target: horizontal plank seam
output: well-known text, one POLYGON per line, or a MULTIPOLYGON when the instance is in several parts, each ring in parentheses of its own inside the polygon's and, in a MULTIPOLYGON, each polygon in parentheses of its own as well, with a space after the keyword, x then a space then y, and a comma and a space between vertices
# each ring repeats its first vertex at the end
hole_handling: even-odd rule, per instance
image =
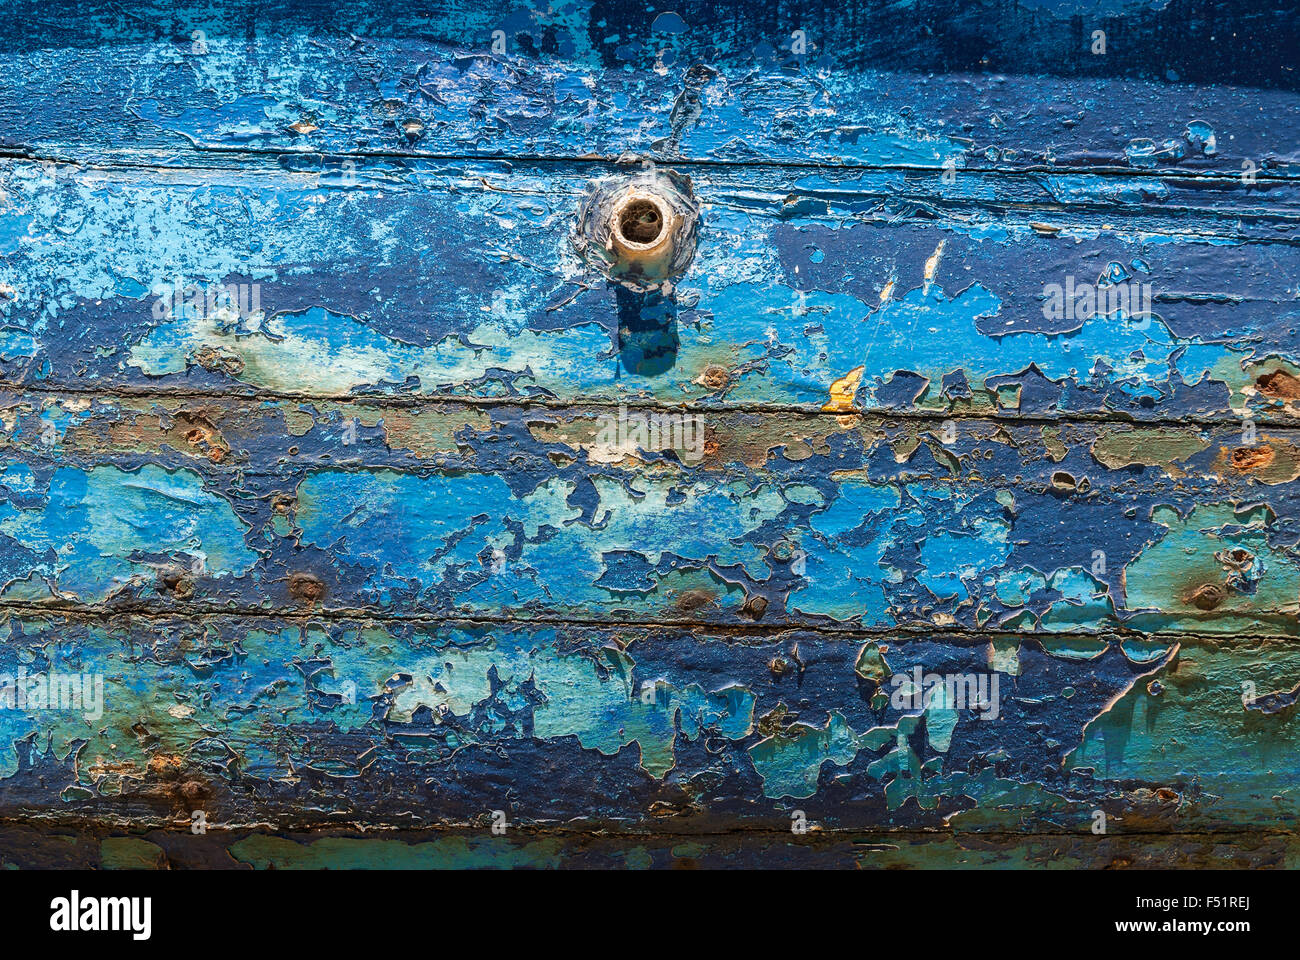
MULTIPOLYGON (((258 157, 303 157, 322 160, 345 159, 409 160, 443 162, 489 161, 515 163, 634 166, 644 159, 671 166, 752 169, 759 167, 877 172, 912 172, 939 175, 945 172, 943 167, 908 164, 879 164, 808 160, 726 160, 696 157, 675 157, 654 152, 599 155, 552 156, 540 154, 442 153, 410 151, 318 151, 191 144, 188 148, 198 154, 258 157)), ((1161 180, 1172 177, 1240 184, 1242 175, 1169 168, 1143 169, 1101 165, 1070 166, 1033 164, 1019 167, 959 167, 956 172, 994 175, 1083 173, 1106 177, 1141 178, 1161 180)), ((0 159, 16 159, 81 165, 77 160, 13 147, 0 147, 0 159)), ((1298 178, 1256 171, 1254 183, 1289 184, 1297 182, 1298 178)), ((151 167, 162 169, 195 169, 193 165, 150 163, 151 167)), ((96 147, 111 157, 116 148, 96 147)), ((176 156, 176 150, 167 150, 165 155, 176 156)))
MULTIPOLYGON (((414 462, 393 462, 378 458, 310 459, 287 455, 280 459, 286 469, 257 468, 246 461, 214 461, 167 444, 167 448, 187 458, 182 464, 160 463, 160 455, 133 451, 75 451, 50 456, 42 450, 0 443, 0 453, 12 451, 25 454, 24 463, 59 468, 92 469, 107 465, 129 473, 143 464, 160 465, 170 473, 179 468, 200 472, 205 481, 248 479, 301 482, 294 471, 304 467, 307 476, 317 472, 357 475, 379 472, 399 472, 412 477, 501 475, 499 469, 477 467, 473 462, 446 461, 417 456, 414 462)), ((984 475, 976 468, 964 473, 919 472, 878 480, 879 485, 892 486, 932 485, 937 488, 973 486, 989 490, 1005 490, 1037 495, 1058 489, 1047 478, 1018 480, 1006 475, 984 475)), ((1122 468, 1109 468, 1099 464, 1103 474, 1082 475, 1096 491, 1107 476, 1116 476, 1104 489, 1111 494, 1169 497, 1185 491, 1154 481, 1122 476, 1122 468)), ((685 465, 674 475, 657 474, 657 479, 686 483, 704 477, 714 478, 731 466, 731 462, 722 462, 698 475, 685 465)), ((610 464, 609 476, 626 477, 634 475, 636 468, 610 464)), ((639 459, 638 464, 670 469, 677 465, 672 461, 639 459)), ((279 488, 253 495, 253 499, 264 499, 285 492, 279 488)), ((1210 483, 1222 482, 1211 474, 1192 476, 1210 483)), ((1248 499, 1252 502, 1268 498, 1262 493, 1248 499)), ((763 476, 762 468, 748 468, 759 477, 763 476)), ((534 460, 542 464, 546 458, 538 454, 534 460)), ((400 452, 409 449, 398 445, 395 449, 400 452)), ((1114 504, 1119 501, 1107 498, 1104 502, 1114 504)), ((984 443, 994 438, 978 438, 984 443)), ((1254 491, 1240 490, 1243 495, 1254 491)))
MULTIPOLYGON (((791 404, 722 402, 711 404, 632 398, 603 401, 534 397, 482 397, 446 395, 324 394, 255 388, 239 393, 223 390, 65 387, 0 379, 0 391, 56 396, 67 395, 118 399, 227 401, 233 403, 266 400, 385 406, 397 409, 417 406, 532 407, 556 410, 591 411, 615 410, 619 407, 705 414, 728 413, 757 413, 794 414, 816 419, 854 417, 863 419, 933 421, 985 421, 998 424, 1061 425, 1091 423, 1107 425, 1189 427, 1242 426, 1245 416, 1131 417, 1116 413, 1069 412, 1056 416, 1037 414, 987 413, 963 411, 890 410, 885 408, 864 408, 840 411, 791 404)), ((1282 428, 1300 427, 1300 417, 1276 416, 1254 411, 1249 418, 1257 424, 1282 428)))
MULTIPOLYGON (((1165 840, 1228 837, 1248 839, 1300 839, 1300 831, 1271 827, 1208 827, 1203 830, 1178 829, 1166 832, 1149 829, 1093 835, 1089 823, 1076 831, 1063 827, 1058 831, 1037 830, 1015 831, 1004 828, 977 830, 899 828, 896 832, 877 828, 819 827, 802 836, 794 836, 788 828, 740 825, 730 830, 689 831, 643 830, 634 825, 622 830, 606 825, 586 829, 529 822, 511 823, 510 832, 517 835, 567 837, 631 842, 661 839, 678 841, 739 838, 780 840, 798 845, 859 842, 869 846, 876 837, 885 842, 892 840, 989 842, 1001 839, 1075 839, 1098 844, 1133 839, 1165 840)), ((228 822, 207 821, 207 833, 234 833, 264 829, 284 832, 331 833, 353 830, 377 839, 391 833, 432 838, 470 833, 491 835, 486 826, 465 821, 441 825, 406 826, 389 823, 374 824, 353 819, 333 820, 280 820, 275 823, 259 820, 228 822)), ((92 814, 0 815, 0 825, 53 828, 75 825, 89 831, 127 828, 135 836, 148 831, 189 830, 189 818, 145 818, 92 814)), ((785 798, 792 804, 812 802, 785 798)))
MULTIPOLYGON (((35 617, 67 616, 106 621, 137 617, 153 620, 227 617, 234 620, 273 620, 305 624, 313 621, 346 622, 357 621, 416 625, 467 626, 571 627, 615 630, 631 629, 652 633, 658 631, 689 631, 764 638, 789 633, 816 633, 835 638, 907 637, 930 638, 941 636, 970 639, 974 643, 985 643, 991 639, 1140 640, 1175 643, 1193 640, 1216 643, 1238 640, 1300 644, 1300 637, 1281 633, 1220 634, 1196 631, 1143 631, 1122 624, 1108 625, 1091 632, 1082 630, 1025 633, 1006 630, 940 625, 907 624, 884 626, 835 625, 810 621, 761 624, 719 623, 692 619, 672 620, 599 619, 570 616, 508 616, 483 613, 413 611, 405 614, 358 608, 334 608, 315 610, 188 604, 172 610, 149 602, 114 606, 61 603, 42 604, 24 601, 0 600, 0 611, 35 617)), ((1287 614, 1258 614, 1260 619, 1281 619, 1287 614)))

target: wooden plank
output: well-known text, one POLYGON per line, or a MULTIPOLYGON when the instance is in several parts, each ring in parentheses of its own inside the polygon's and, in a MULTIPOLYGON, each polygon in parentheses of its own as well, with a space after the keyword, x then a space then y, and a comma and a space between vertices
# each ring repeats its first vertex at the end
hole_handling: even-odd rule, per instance
POLYGON ((673 11, 638 0, 384 4, 368 0, 152 0, 126 14, 113 0, 11 0, 0 81, 0 866, 171 867, 1120 866, 1295 865, 1300 676, 1300 345, 1294 276, 1300 273, 1300 84, 1292 62, 1300 31, 1287 4, 1067 2, 699 3, 673 11), (677 198, 625 222, 669 234, 684 272, 609 277, 610 208, 579 218, 584 203, 660 177, 677 198))
MULTIPOLYGON (((584 834, 558 837, 520 829, 497 836, 482 830, 391 830, 382 834, 338 827, 304 832, 264 829, 212 830, 198 836, 185 829, 131 830, 85 823, 60 826, 0 825, 0 862, 6 866, 116 870, 345 869, 431 870, 506 869, 890 869, 893 887, 907 879, 899 869, 987 870, 996 869, 1078 870, 1083 869, 1294 869, 1298 861, 1294 836, 1282 833, 1119 835, 1064 834, 943 835, 903 832, 791 836, 788 831, 677 835, 584 834)), ((934 883, 931 877, 916 877, 915 882, 934 883)))
POLYGON ((691 171, 705 210, 695 261, 668 296, 615 287, 573 252, 572 232, 593 167, 407 164, 375 168, 349 188, 336 171, 97 169, 10 163, 0 221, 8 300, 0 333, 0 375, 10 384, 103 390, 268 391, 281 395, 330 396, 367 393, 684 403, 769 409, 915 410, 1055 417, 1098 415, 1139 419, 1295 421, 1300 385, 1293 284, 1300 254, 1288 235, 1297 220, 1293 189, 1281 187, 1244 227, 1241 195, 1196 185, 1170 187, 1171 208, 1142 188, 1103 177, 966 182, 947 198, 943 178, 701 168, 691 171), (1149 313, 1059 302, 1072 284, 1100 295, 1120 287, 1148 300, 1149 313), (203 294, 225 284, 242 285, 235 317, 203 306, 203 294))
POLYGON ((517 828, 573 837, 599 830, 685 835, 723 831, 788 832, 798 809, 823 832, 955 829, 962 835, 1086 836, 1102 809, 1116 834, 1294 829, 1296 785, 1276 773, 1295 754, 1297 729, 1267 696, 1300 682, 1300 663, 1294 643, 1194 638, 1045 646, 1046 638, 934 636, 855 637, 797 630, 758 636, 693 629, 322 620, 318 618, 81 616, 7 611, 3 615, 3 673, 27 681, 27 702, 0 712, 0 732, 17 748, 3 757, 0 812, 50 826, 92 820, 154 830, 187 826, 198 809, 215 828, 303 829, 362 820, 369 827, 460 827, 489 833, 497 809, 517 828), (983 677, 982 710, 962 698, 912 702, 912 679, 983 677), (39 707, 40 685, 85 678, 87 699, 39 707), (1241 701, 1245 682, 1260 688, 1255 708, 1241 701))
POLYGON ((1246 162, 1262 177, 1295 177, 1300 101, 1288 51, 1300 38, 1285 6, 1247 6, 1225 1, 1071 10, 979 0, 958 5, 938 0, 893 4, 806 3, 779 12, 751 4, 696 3, 678 13, 640 2, 431 4, 397 10, 384 3, 154 2, 127 18, 108 0, 78 6, 27 0, 13 3, 5 48, 13 66, 0 95, 0 146, 34 155, 82 160, 134 154, 199 162, 212 151, 567 158, 635 154, 663 160, 774 161, 970 169, 1109 169, 1241 176, 1246 162), (1106 33, 1105 54, 1094 53, 1096 29, 1106 33))
POLYGON ((1296 636, 1300 579, 1297 538, 1300 433, 1266 428, 1246 447, 1239 428, 1036 423, 726 412, 687 414, 619 408, 162 399, 12 395, 0 405, 7 440, 0 450, 0 596, 6 602, 187 610, 237 610, 635 622, 664 622, 1095 633, 1116 630, 1296 636))

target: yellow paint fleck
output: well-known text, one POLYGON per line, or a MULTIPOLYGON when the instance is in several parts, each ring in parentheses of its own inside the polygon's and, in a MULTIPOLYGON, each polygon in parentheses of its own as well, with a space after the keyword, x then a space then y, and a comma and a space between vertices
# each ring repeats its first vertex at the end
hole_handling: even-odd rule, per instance
POLYGON ((927 287, 933 282, 942 256, 946 241, 941 239, 934 252, 926 262, 924 269, 923 276, 924 281, 927 287))
MULTIPOLYGON (((824 412, 850 413, 854 410, 853 403, 854 396, 866 366, 860 366, 850 371, 843 377, 832 382, 829 391, 829 401, 822 408, 824 412)), ((853 416, 842 416, 837 419, 841 427, 851 427, 854 421, 853 416)))

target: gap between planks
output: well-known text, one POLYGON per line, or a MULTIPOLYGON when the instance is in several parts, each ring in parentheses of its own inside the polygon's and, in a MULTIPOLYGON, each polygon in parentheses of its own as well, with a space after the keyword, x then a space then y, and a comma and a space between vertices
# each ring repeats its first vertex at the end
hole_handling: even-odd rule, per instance
MULTIPOLYGON (((461 163, 488 162, 518 164, 631 167, 646 159, 658 165, 680 167, 756 169, 760 168, 927 174, 938 176, 945 172, 943 167, 908 164, 880 164, 803 160, 724 160, 648 154, 589 154, 562 156, 529 154, 445 153, 394 150, 330 152, 303 150, 189 144, 194 154, 264 159, 292 157, 324 161, 355 159, 461 163)), ((997 177, 1043 174, 1066 175, 1094 175, 1105 178, 1165 180, 1170 179, 1192 179, 1209 183, 1240 184, 1241 175, 1189 170, 1131 168, 1116 166, 1068 166, 1036 164, 1019 167, 1000 166, 959 168, 958 174, 997 177)), ((200 165, 161 162, 164 156, 176 156, 176 151, 136 153, 144 162, 130 163, 131 153, 112 148, 95 146, 110 162, 133 168, 167 170, 204 170, 200 165)), ((82 162, 71 155, 40 153, 20 148, 0 147, 0 158, 81 166, 82 162)), ((1298 178, 1260 172, 1254 174, 1254 184, 1295 185, 1298 178)), ((103 160, 92 160, 87 166, 96 167, 106 165, 103 160)))
POLYGON ((359 622, 422 626, 570 627, 608 631, 632 630, 651 634, 664 631, 687 631, 730 637, 766 639, 792 633, 811 633, 837 639, 869 641, 873 638, 932 639, 939 636, 969 640, 972 646, 998 639, 1025 640, 1045 637, 1086 640, 1139 640, 1175 644, 1194 642, 1220 644, 1235 640, 1300 646, 1300 637, 1279 633, 1222 634, 1187 630, 1176 632, 1149 632, 1118 625, 1092 631, 1023 632, 913 623, 883 626, 839 625, 812 622, 722 623, 691 619, 669 620, 605 619, 542 615, 530 616, 423 612, 395 613, 362 608, 332 608, 320 610, 191 604, 173 609, 150 602, 112 606, 69 603, 44 604, 0 599, 0 612, 29 617, 67 617, 103 621, 139 618, 150 620, 176 619, 196 622, 201 618, 224 618, 247 621, 268 620, 308 625, 312 622, 350 623, 359 622))
MULTIPOLYGON (((1165 841, 1183 838, 1196 843, 1206 838, 1275 839, 1300 839, 1300 831, 1277 827, 1209 827, 1203 830, 1180 829, 1165 831, 1146 829, 1103 835, 1062 826, 1057 832, 1035 828, 1017 831, 1001 827, 986 829, 919 829, 905 826, 894 830, 824 826, 795 838, 788 827, 768 827, 758 824, 741 824, 732 829, 680 830, 626 828, 598 822, 586 827, 519 822, 510 824, 510 834, 531 838, 559 838, 624 841, 743 839, 779 841, 798 845, 845 844, 868 846, 896 841, 977 843, 1040 838, 1046 840, 1069 839, 1100 844, 1147 839, 1165 841)), ((255 832, 261 830, 326 834, 357 831, 372 839, 400 839, 409 835, 417 841, 484 833, 485 828, 470 821, 412 826, 339 819, 327 820, 279 820, 274 823, 263 820, 208 822, 208 834, 255 832)), ((65 827, 77 823, 87 830, 125 829, 136 835, 149 831, 189 827, 189 818, 138 817, 70 811, 66 814, 0 815, 0 827, 65 827)), ((794 804, 808 801, 782 797, 794 804)))
POLYGON ((1300 417, 1271 415, 1259 410, 1242 417, 1234 415, 1137 418, 1120 414, 1069 411, 1058 416, 954 410, 946 411, 902 410, 875 408, 841 411, 792 404, 668 402, 661 399, 613 399, 602 401, 521 396, 483 397, 448 395, 329 394, 249 388, 241 392, 213 389, 60 386, 0 379, 0 391, 53 396, 68 395, 107 399, 180 400, 246 402, 269 401, 364 405, 393 408, 454 406, 536 408, 566 411, 605 411, 619 408, 697 414, 793 414, 815 418, 844 418, 938 422, 950 420, 1053 426, 1080 424, 1151 427, 1240 427, 1246 419, 1273 428, 1300 428, 1300 417))

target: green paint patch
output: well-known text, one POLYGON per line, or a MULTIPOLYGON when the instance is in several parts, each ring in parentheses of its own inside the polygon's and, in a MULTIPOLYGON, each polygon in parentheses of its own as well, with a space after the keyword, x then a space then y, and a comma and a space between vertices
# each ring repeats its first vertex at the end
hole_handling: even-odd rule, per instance
POLYGON ((491 835, 485 830, 485 836, 450 836, 429 841, 412 843, 392 839, 329 837, 302 842, 282 837, 263 834, 252 835, 230 845, 231 857, 256 869, 305 870, 334 869, 438 870, 539 868, 554 869, 561 865, 566 844, 560 837, 513 843, 491 835))
POLYGON ((825 726, 820 728, 803 722, 796 722, 767 736, 751 747, 749 753, 764 783, 764 793, 770 797, 808 798, 816 794, 819 775, 824 762, 843 767, 853 761, 861 750, 879 750, 896 739, 902 740, 920 721, 920 717, 902 717, 896 727, 876 727, 859 734, 852 729, 841 713, 831 710, 825 726))
POLYGON ((1128 609, 1154 612, 1145 619, 1147 623, 1224 632, 1256 629, 1262 621, 1277 621, 1277 626, 1295 633, 1295 617, 1278 611, 1294 610, 1300 590, 1300 569, 1288 554, 1268 541, 1274 513, 1267 507, 1238 507, 1233 504, 1197 504, 1185 519, 1170 507, 1154 507, 1151 520, 1166 527, 1168 533, 1144 549, 1125 569, 1124 578, 1128 609))
MULTIPOLYGON (((1183 639, 1177 657, 1156 673, 1159 686, 1139 682, 1085 728, 1082 741, 1066 758, 1066 769, 1091 768, 1098 777, 1146 784, 1214 799, 1200 816, 1236 826, 1251 824, 1293 827, 1300 812, 1300 774, 1293 759, 1300 753, 1300 725, 1287 713, 1268 714, 1246 709, 1245 699, 1300 685, 1300 653, 1285 643, 1237 637, 1220 640, 1183 639)), ((1196 823, 1190 810, 1182 815, 1185 824, 1196 823)))
POLYGON ((166 865, 166 855, 164 850, 156 844, 139 837, 108 837, 103 840, 100 847, 100 865, 102 869, 117 870, 160 869, 166 865))
POLYGON ((463 718, 494 693, 489 672, 494 671, 500 689, 497 694, 516 710, 527 705, 518 688, 530 680, 543 699, 533 710, 534 735, 541 739, 575 736, 584 747, 612 756, 629 744, 638 744, 642 766, 652 777, 661 778, 675 765, 674 748, 678 725, 686 738, 695 739, 705 727, 714 728, 726 739, 738 740, 750 733, 754 695, 739 685, 708 693, 695 683, 680 688, 664 677, 637 677, 635 660, 623 650, 601 647, 598 662, 581 655, 560 655, 546 648, 516 646, 490 639, 481 646, 439 649, 403 665, 402 672, 412 678, 397 689, 385 719, 398 724, 411 722, 418 708, 429 708, 435 723, 448 714, 463 718))
POLYGON ((1189 428, 1145 427, 1124 427, 1104 428, 1093 443, 1092 454, 1097 461, 1111 469, 1118 469, 1134 465, 1149 466, 1161 466, 1175 475, 1182 475, 1173 465, 1208 448, 1211 442, 1198 431, 1189 428))

